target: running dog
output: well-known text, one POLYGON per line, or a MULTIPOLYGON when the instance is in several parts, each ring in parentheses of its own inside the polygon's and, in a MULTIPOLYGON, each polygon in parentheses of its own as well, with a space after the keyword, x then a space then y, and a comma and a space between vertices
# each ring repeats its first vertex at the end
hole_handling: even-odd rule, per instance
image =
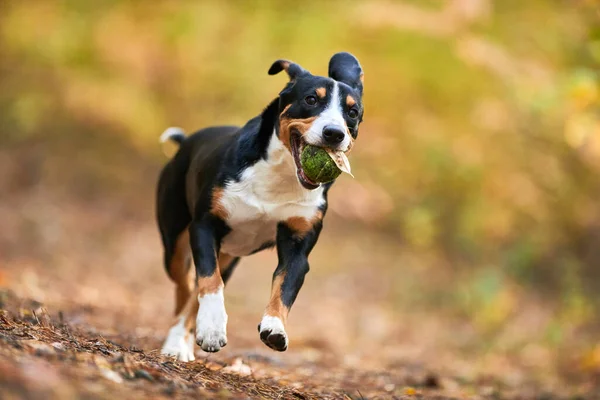
POLYGON ((285 330, 287 317, 309 270, 308 257, 318 239, 327 207, 327 193, 333 183, 320 184, 309 179, 301 168, 300 155, 307 144, 322 147, 347 162, 346 153, 353 147, 363 115, 363 71, 357 59, 348 52, 334 54, 329 63, 328 77, 313 75, 297 64, 286 60, 278 60, 268 69, 271 76, 285 70, 290 81, 260 115, 248 121, 244 127, 228 126, 208 127, 188 136, 179 128, 168 128, 161 137, 161 142, 172 141, 179 145, 178 151, 161 172, 157 192, 157 219, 164 249, 164 266, 176 286, 176 322, 171 328, 162 349, 163 354, 175 356, 182 361, 194 361, 194 341, 206 352, 216 352, 227 344, 226 326, 228 317, 225 309, 223 289, 241 257, 276 246, 279 263, 273 275, 270 299, 258 328, 261 339, 269 348, 284 352, 288 346, 288 336, 285 330))

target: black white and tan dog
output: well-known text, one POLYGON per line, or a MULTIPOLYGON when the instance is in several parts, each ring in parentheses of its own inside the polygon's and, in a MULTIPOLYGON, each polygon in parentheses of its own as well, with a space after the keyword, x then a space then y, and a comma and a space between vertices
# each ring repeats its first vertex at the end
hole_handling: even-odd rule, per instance
POLYGON ((209 127, 187 137, 180 128, 168 128, 161 137, 162 142, 169 140, 179 144, 178 151, 161 172, 157 193, 157 218, 164 249, 164 263, 170 277, 176 284, 176 323, 171 327, 161 353, 175 356, 182 361, 194 361, 194 340, 205 352, 217 352, 227 344, 226 326, 228 317, 225 309, 223 289, 241 257, 276 246, 279 263, 273 275, 271 295, 258 328, 261 340, 273 350, 285 351, 289 345, 285 327, 288 313, 297 296, 309 269, 308 256, 318 240, 327 207, 327 194, 333 182, 322 184, 311 181, 303 171, 299 156, 306 144, 325 148, 343 158, 354 144, 363 115, 363 71, 357 59, 351 54, 343 52, 334 55, 329 62, 328 77, 316 76, 291 61, 278 60, 269 69, 270 76, 285 70, 290 80, 279 94, 260 115, 250 120, 242 127, 229 126, 209 127))

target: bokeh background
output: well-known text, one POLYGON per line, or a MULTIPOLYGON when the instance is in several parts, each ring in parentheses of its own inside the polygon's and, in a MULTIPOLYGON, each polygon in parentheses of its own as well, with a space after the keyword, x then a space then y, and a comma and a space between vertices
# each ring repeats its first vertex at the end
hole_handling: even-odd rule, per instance
MULTIPOLYGON (((497 0, 309 1, 155 1, 47 1, 5 1, 0 3, 0 283, 21 295, 72 309, 72 318, 84 321, 93 314, 104 316, 95 328, 107 330, 136 324, 135 334, 151 336, 158 346, 170 321, 173 304, 171 286, 161 264, 161 248, 154 222, 154 191, 159 170, 166 160, 157 138, 167 126, 181 126, 190 132, 212 124, 241 124, 260 112, 285 84, 285 76, 268 77, 270 63, 279 58, 290 58, 315 74, 326 74, 328 60, 335 51, 347 50, 358 56, 365 72, 365 118, 351 160, 356 180, 343 175, 331 191, 331 206, 323 234, 311 258, 312 271, 290 317, 292 344, 312 340, 349 365, 391 365, 395 362, 433 360, 433 364, 469 374, 497 370, 514 383, 527 379, 521 371, 535 370, 554 379, 600 372, 600 121, 600 18, 597 1, 497 0)), ((255 328, 268 298, 270 276, 277 262, 274 252, 249 257, 234 275, 228 295, 231 335, 259 349, 255 328)), ((236 351, 235 339, 225 351, 236 351)))

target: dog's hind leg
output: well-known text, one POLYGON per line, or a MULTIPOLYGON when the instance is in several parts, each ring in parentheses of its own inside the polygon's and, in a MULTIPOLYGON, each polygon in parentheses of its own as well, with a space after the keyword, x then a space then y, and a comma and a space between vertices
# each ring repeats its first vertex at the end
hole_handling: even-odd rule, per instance
POLYGON ((161 173, 158 186, 156 202, 156 215, 164 250, 164 266, 170 278, 176 285, 176 298, 175 315, 180 312, 190 294, 194 284, 194 279, 190 283, 189 276, 191 261, 191 254, 188 229, 191 219, 185 198, 185 168, 174 159, 167 164, 161 173))
POLYGON ((195 360, 194 351, 194 332, 196 323, 195 318, 198 310, 197 289, 194 288, 176 317, 174 325, 170 328, 168 336, 161 350, 161 354, 164 354, 177 357, 178 360, 186 362, 195 360))
POLYGON ((231 256, 225 253, 220 252, 218 262, 220 267, 221 277, 225 286, 231 277, 231 276, 240 260, 240 258, 238 257, 231 256))
POLYGON ((194 354, 194 338, 193 334, 195 327, 195 320, 193 317, 197 311, 197 301, 195 293, 195 271, 191 266, 191 254, 188 229, 184 229, 177 237, 169 260, 167 269, 170 277, 175 282, 175 322, 169 331, 168 335, 160 353, 175 356, 182 361, 192 361, 195 359, 194 354))
POLYGON ((191 261, 192 261, 188 229, 185 229, 177 238, 174 251, 170 263, 168 271, 171 278, 176 285, 175 292, 175 315, 179 314, 191 295, 195 285, 195 270, 191 268, 191 261))
POLYGON ((185 206, 185 202, 178 196, 179 192, 168 185, 169 181, 164 179, 164 174, 159 187, 157 210, 157 217, 164 249, 164 265, 170 278, 175 284, 175 310, 176 320, 169 332, 160 353, 176 356, 180 361, 190 361, 194 359, 194 352, 193 328, 185 317, 185 307, 192 297, 195 284, 195 271, 191 266, 191 254, 188 229, 190 218, 185 206))

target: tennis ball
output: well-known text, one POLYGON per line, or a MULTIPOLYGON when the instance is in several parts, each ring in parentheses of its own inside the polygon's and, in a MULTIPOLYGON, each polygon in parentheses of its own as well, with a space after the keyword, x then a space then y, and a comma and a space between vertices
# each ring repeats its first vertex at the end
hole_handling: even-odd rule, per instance
POLYGON ((337 166, 325 149, 310 145, 306 145, 303 150, 301 156, 301 163, 303 171, 308 178, 314 182, 319 183, 324 183, 332 181, 340 175, 342 171, 337 166))

